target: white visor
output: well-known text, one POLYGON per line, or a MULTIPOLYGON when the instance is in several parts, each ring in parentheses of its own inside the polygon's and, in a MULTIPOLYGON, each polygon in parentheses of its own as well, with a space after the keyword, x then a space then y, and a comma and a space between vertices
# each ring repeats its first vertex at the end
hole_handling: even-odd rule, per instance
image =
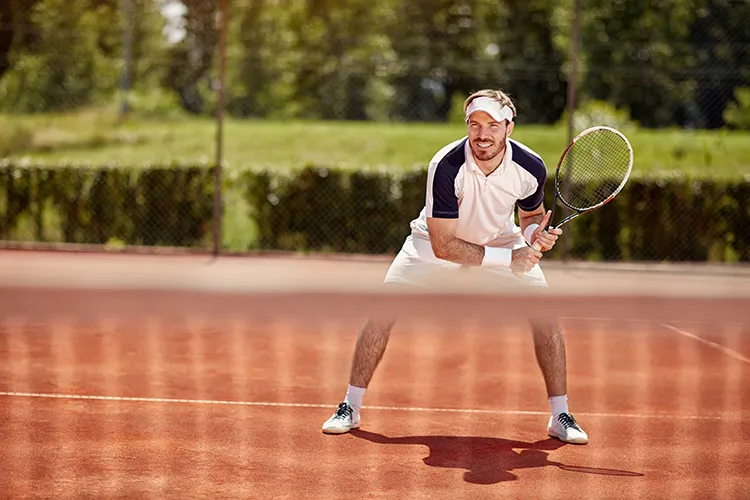
POLYGON ((490 115, 495 121, 500 122, 504 120, 511 122, 513 121, 513 111, 507 106, 501 106, 496 100, 486 97, 480 97, 473 100, 469 105, 466 111, 465 121, 468 123, 470 117, 474 112, 483 111, 490 115))

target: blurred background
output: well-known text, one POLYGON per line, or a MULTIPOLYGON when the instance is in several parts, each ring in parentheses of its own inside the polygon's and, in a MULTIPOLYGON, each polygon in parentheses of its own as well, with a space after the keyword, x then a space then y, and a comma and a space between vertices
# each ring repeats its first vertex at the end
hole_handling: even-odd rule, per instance
MULTIPOLYGON (((266 250, 395 255, 423 205, 427 162, 442 146, 465 135, 461 105, 471 91, 500 87, 512 96, 519 110, 514 137, 542 154, 552 178, 559 156, 573 135, 591 125, 613 125, 629 136, 635 151, 634 175, 625 190, 608 206, 569 224, 562 247, 545 258, 581 261, 744 262, 750 260, 750 10, 749 0, 379 0, 3 0, 0 5, 0 241, 2 247, 68 248, 72 245, 119 249, 139 248, 227 253, 266 250)), ((546 204, 552 204, 552 183, 548 182, 546 204)))

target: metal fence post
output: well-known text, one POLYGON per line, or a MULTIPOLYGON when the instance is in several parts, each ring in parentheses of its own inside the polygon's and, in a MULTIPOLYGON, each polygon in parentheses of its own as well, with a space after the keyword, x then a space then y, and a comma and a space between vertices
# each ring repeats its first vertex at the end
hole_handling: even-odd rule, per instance
POLYGON ((218 57, 219 57, 218 100, 216 112, 217 127, 216 136, 216 161, 214 173, 214 180, 215 184, 214 191, 213 242, 213 253, 214 257, 219 255, 221 247, 222 221, 222 172, 223 150, 223 118, 224 112, 225 78, 226 46, 228 17, 227 12, 227 0, 220 0, 219 4, 220 26, 220 33, 218 57))
MULTIPOLYGON (((570 69, 568 78, 567 99, 567 141, 565 147, 572 141, 575 136, 574 117, 576 106, 576 99, 577 77, 579 50, 580 28, 579 24, 580 6, 580 0, 573 0, 573 5, 571 35, 570 62, 570 69)), ((563 238, 562 259, 567 260, 570 249, 570 238, 563 238)))
POLYGON ((123 17, 123 22, 122 39, 123 45, 123 68, 121 76, 121 100, 120 115, 123 117, 129 113, 129 95, 131 84, 132 58, 133 56, 133 0, 121 0, 121 6, 123 17))

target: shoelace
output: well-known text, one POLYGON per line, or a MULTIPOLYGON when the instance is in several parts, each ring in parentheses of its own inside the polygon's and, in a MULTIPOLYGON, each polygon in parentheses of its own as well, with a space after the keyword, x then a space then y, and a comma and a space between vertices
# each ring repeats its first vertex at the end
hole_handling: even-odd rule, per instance
POLYGON ((580 429, 572 415, 565 413, 561 413, 558 417, 558 421, 562 424, 565 429, 572 428, 580 430, 580 429))
POLYGON ((338 407, 335 413, 334 419, 343 419, 347 418, 351 416, 353 411, 350 405, 342 401, 338 407))

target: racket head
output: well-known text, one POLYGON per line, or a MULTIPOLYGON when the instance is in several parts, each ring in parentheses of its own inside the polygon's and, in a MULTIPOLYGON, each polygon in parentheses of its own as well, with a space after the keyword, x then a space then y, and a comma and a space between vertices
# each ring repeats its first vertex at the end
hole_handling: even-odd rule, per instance
POLYGON ((631 175, 634 157, 632 146, 624 134, 614 128, 606 126, 596 126, 587 129, 578 134, 562 154, 557 166, 555 177, 555 194, 562 204, 575 212, 583 213, 600 207, 611 201, 623 188, 631 175))

